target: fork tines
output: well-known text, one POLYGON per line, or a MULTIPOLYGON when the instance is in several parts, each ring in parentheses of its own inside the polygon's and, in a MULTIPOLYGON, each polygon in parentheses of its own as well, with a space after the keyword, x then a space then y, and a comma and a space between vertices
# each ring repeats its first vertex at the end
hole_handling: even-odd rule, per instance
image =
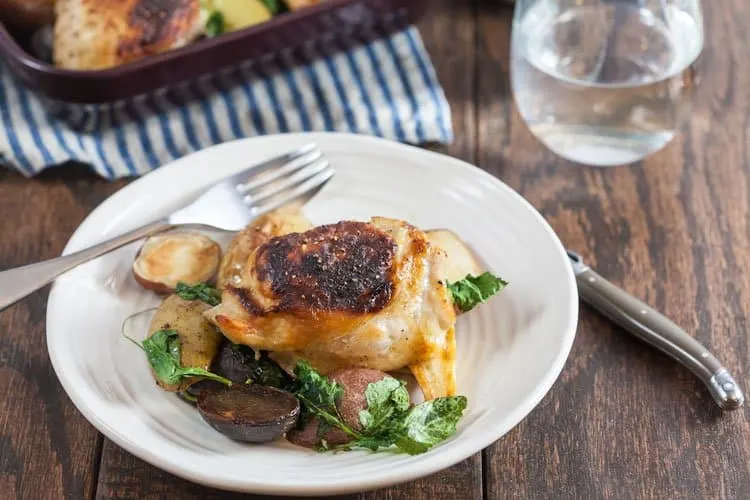
POLYGON ((292 152, 268 160, 234 177, 237 192, 243 195, 243 202, 251 208, 256 215, 260 215, 290 203, 297 201, 305 202, 314 196, 331 178, 335 173, 333 168, 314 144, 309 144, 292 152))

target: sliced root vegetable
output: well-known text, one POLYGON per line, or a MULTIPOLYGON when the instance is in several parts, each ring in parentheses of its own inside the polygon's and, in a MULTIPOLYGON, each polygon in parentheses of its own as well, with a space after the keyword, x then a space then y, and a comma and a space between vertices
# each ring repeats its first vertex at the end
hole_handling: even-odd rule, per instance
POLYGON ((213 380, 204 379, 196 382, 192 384, 184 391, 180 394, 186 394, 189 396, 186 399, 194 403, 197 403, 197 398, 202 392, 206 390, 219 388, 225 386, 220 383, 213 380))
POLYGON ((133 270, 136 281, 146 288, 161 293, 173 293, 179 281, 190 285, 194 285, 211 281, 216 275, 221 259, 221 249, 218 244, 206 236, 199 233, 177 232, 153 236, 147 239, 138 254, 133 265, 133 270))
POLYGON ((484 271, 479 264, 473 252, 460 237, 451 231, 442 229, 427 232, 428 238, 431 244, 445 251, 447 258, 442 271, 445 279, 450 282, 455 282, 464 278, 468 275, 479 275, 484 271))
POLYGON ((257 384, 279 388, 287 388, 291 381, 291 377, 264 353, 256 352, 246 346, 236 345, 225 339, 213 364, 213 371, 235 383, 242 384, 249 380, 257 384))
MULTIPOLYGON (((149 326, 149 338, 159 331, 164 330, 174 330, 178 332, 180 343, 180 365, 184 367, 200 368, 209 370, 214 359, 218 353, 223 337, 205 318, 203 313, 211 307, 201 301, 186 301, 176 295, 171 295, 163 302, 154 315, 149 326)), ((197 377, 188 378, 176 384, 169 384, 165 383, 155 376, 156 382, 165 390, 171 392, 178 392, 187 390, 191 385, 202 379, 197 377)))
MULTIPOLYGON (((337 405, 342 420, 355 431, 362 429, 359 416, 360 411, 367 409, 367 402, 365 396, 365 392, 369 384, 381 381, 389 375, 382 371, 370 369, 355 368, 334 371, 327 376, 342 386, 345 391, 337 405)), ((288 437, 289 441, 300 446, 309 447, 315 447, 321 444, 322 439, 326 440, 327 444, 333 446, 348 443, 352 438, 342 430, 335 428, 329 429, 322 437, 318 431, 320 422, 319 418, 315 417, 306 422, 302 429, 295 429, 289 432, 288 437)))
POLYGON ((214 9, 220 12, 223 16, 226 31, 234 31, 258 24, 264 23, 272 18, 272 14, 266 5, 260 0, 212 0, 211 4, 214 9))
POLYGON ((287 7, 292 11, 299 10, 304 8, 313 6, 321 3, 325 0, 285 0, 287 7))
POLYGON ((248 386, 234 385, 230 387, 221 387, 207 388, 199 393, 197 406, 204 420, 216 430, 234 440, 253 443, 264 443, 273 441, 281 437, 295 425, 300 412, 299 400, 290 393, 270 387, 252 384, 248 386))

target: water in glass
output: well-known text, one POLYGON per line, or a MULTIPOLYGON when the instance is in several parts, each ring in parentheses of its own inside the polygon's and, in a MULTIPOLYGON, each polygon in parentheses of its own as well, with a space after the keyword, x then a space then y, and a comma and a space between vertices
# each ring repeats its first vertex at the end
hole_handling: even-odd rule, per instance
POLYGON ((511 77, 514 95, 520 112, 534 134, 553 151, 570 160, 589 165, 608 166, 635 162, 664 147, 673 137, 689 107, 692 88, 692 66, 703 47, 703 32, 699 0, 521 0, 517 2, 513 29, 511 77))

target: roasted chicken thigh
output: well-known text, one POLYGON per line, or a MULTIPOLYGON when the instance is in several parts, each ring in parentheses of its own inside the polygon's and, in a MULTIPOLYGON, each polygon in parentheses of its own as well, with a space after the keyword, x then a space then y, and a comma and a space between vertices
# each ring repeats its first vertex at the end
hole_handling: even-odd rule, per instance
POLYGON ((156 54, 188 44, 203 32, 205 20, 200 0, 58 0, 56 4, 56 21, 54 29, 54 58, 56 65, 67 69, 92 70, 109 68, 140 59, 146 56, 156 54))
POLYGON ((323 373, 354 367, 392 371, 407 367, 412 371, 427 399, 455 394, 455 311, 445 280, 447 253, 432 243, 424 232, 400 220, 376 217, 369 222, 348 221, 308 229, 301 218, 294 224, 305 229, 292 233, 290 225, 259 221, 246 230, 240 259, 223 269, 233 268, 232 278, 223 280, 222 303, 206 313, 227 338, 236 343, 271 352, 282 365, 291 366, 299 359, 305 359, 323 373))

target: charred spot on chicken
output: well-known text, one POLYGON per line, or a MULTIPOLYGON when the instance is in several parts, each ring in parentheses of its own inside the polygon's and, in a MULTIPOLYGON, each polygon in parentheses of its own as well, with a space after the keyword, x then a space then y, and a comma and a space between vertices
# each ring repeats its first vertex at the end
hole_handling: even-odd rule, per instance
POLYGON ((376 312, 383 309, 390 301, 393 291, 393 258, 396 251, 396 244, 389 235, 368 224, 360 222, 342 222, 335 224, 322 226, 303 233, 295 233, 275 238, 261 247, 257 253, 255 268, 258 278, 280 300, 271 312, 298 311, 312 309, 331 311, 344 311, 359 314, 376 312))

